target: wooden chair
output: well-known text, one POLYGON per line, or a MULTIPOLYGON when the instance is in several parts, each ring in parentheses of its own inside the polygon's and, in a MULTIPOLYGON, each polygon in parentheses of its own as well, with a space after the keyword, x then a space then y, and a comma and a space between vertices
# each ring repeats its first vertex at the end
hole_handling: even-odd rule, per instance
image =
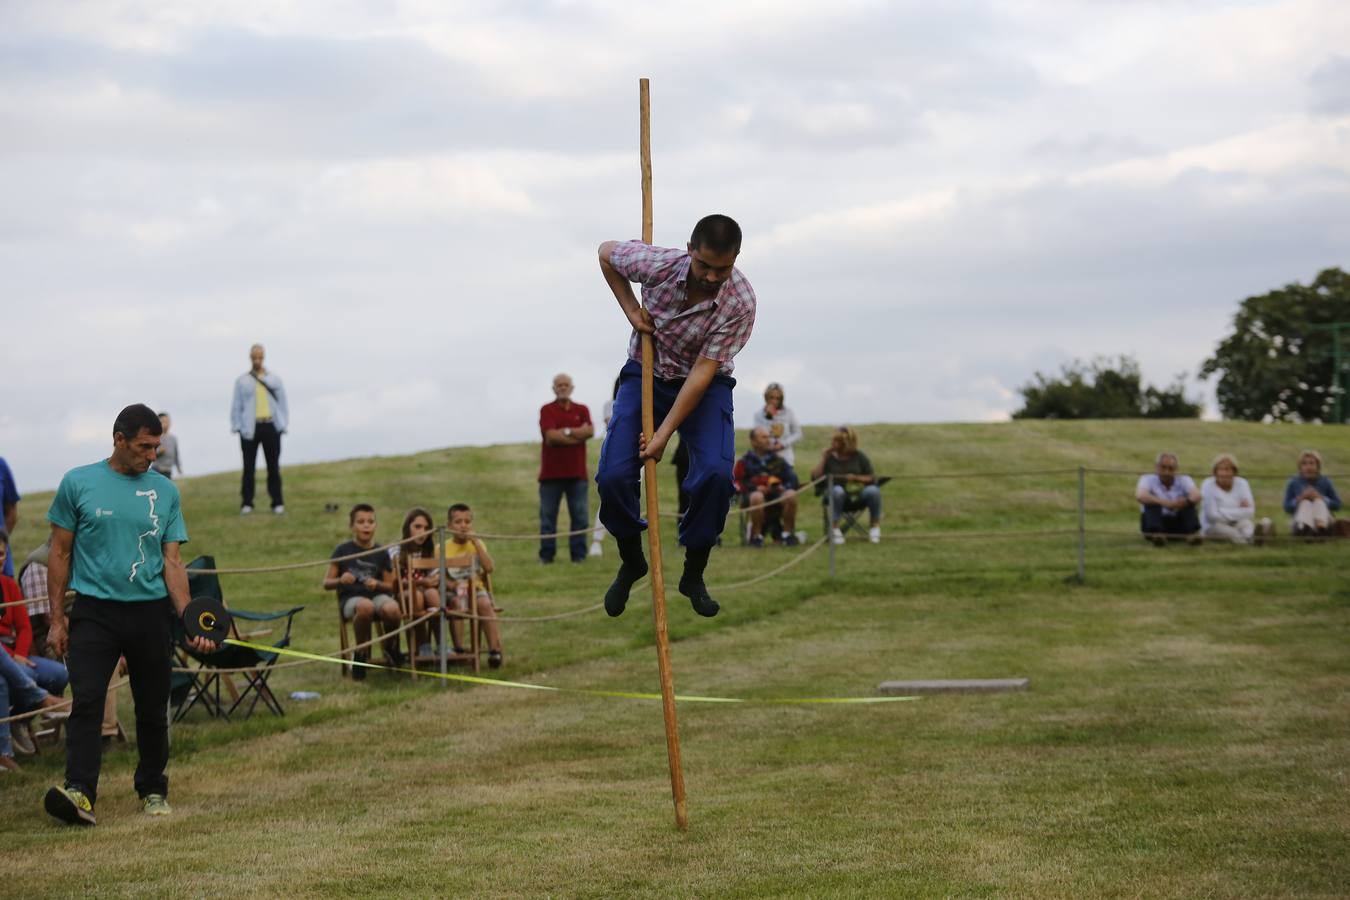
MULTIPOLYGON (((410 622, 416 615, 415 606, 415 584, 419 581, 417 572, 437 572, 441 563, 435 558, 426 558, 409 554, 400 554, 396 568, 399 603, 403 619, 410 622)), ((416 629, 409 629, 407 633, 409 650, 408 657, 415 674, 419 665, 438 666, 440 658, 438 654, 420 655, 418 651, 416 629)), ((457 654, 451 651, 446 654, 449 663, 468 663, 475 657, 470 653, 457 654)), ((432 644, 440 641, 440 621, 433 619, 427 622, 434 637, 432 644)), ((447 560, 447 564, 468 565, 469 556, 447 560)))

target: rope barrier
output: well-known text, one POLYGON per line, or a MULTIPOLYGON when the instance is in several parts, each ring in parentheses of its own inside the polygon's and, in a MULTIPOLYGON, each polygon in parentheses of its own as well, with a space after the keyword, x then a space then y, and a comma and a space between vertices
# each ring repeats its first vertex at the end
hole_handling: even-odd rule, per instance
MULTIPOLYGON (((59 703, 49 707, 43 707, 24 713, 0 718, 0 724, 19 721, 49 713, 55 710, 67 709, 73 704, 73 699, 64 699, 59 703)), ((109 691, 118 689, 128 684, 130 679, 126 678, 108 688, 109 691)))

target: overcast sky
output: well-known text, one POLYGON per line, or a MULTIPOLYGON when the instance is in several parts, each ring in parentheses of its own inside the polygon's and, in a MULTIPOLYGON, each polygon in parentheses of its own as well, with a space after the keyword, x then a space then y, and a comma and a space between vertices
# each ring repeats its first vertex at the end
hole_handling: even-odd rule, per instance
POLYGON ((1240 299, 1350 262, 1350 4, 1338 0, 1291 2, 543 2, 50 2, 0 2, 0 267, 6 383, 0 414, 0 447, 24 491, 54 487, 64 469, 105 456, 116 410, 133 401, 173 411, 188 474, 238 468, 238 445, 227 424, 231 385, 258 340, 291 395, 292 420, 282 459, 295 462, 537 437, 537 411, 559 369, 575 376, 577 398, 598 413, 625 353, 628 330, 595 264, 598 242, 640 236, 637 77, 652 78, 656 243, 682 247, 696 218, 715 210, 737 217, 746 232, 740 266, 760 296, 756 332, 737 361, 737 423, 746 424, 768 380, 784 382, 789 403, 806 423, 999 420, 1020 405, 1017 386, 1078 356, 1134 354, 1153 383, 1196 369, 1225 331, 1240 299))

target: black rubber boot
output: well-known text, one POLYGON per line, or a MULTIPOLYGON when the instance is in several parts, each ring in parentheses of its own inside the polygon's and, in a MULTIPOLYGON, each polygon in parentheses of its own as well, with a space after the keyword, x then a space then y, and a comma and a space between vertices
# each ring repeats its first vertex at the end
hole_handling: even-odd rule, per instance
POLYGON ((624 612, 632 586, 648 573, 648 565, 642 550, 642 535, 641 533, 624 538, 616 538, 622 563, 614 581, 606 592, 604 599, 604 603, 607 614, 612 617, 617 617, 624 612))
POLYGON ((710 596, 704 583, 703 576, 712 547, 704 548, 686 548, 686 556, 684 570, 678 586, 679 592, 690 599, 693 610, 700 616, 709 617, 717 616, 721 606, 710 596))

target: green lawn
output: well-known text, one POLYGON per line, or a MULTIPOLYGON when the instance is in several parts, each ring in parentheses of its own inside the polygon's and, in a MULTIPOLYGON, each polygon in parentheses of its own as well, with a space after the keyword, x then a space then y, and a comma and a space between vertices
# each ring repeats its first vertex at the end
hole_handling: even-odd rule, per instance
MULTIPOLYGON (((38 895, 133 896, 753 895, 1344 896, 1350 892, 1350 588, 1344 543, 1149 548, 1138 538, 1132 474, 1088 474, 1087 584, 1075 585, 1077 466, 1140 473, 1166 448, 1198 482, 1219 450, 1234 452, 1253 481, 1259 511, 1278 521, 1284 477, 1305 444, 1322 450, 1333 478, 1350 458, 1350 431, 1340 428, 1144 421, 861 427, 862 444, 880 471, 902 476, 886 486, 885 542, 840 547, 832 581, 825 549, 774 579, 720 594, 722 616, 698 620, 672 588, 669 605, 678 691, 753 698, 872 695, 883 679, 1029 676, 1026 694, 952 695, 878 706, 680 706, 691 829, 674 830, 659 703, 434 683, 381 674, 354 685, 322 663, 277 673, 277 691, 320 690, 320 701, 286 701, 287 715, 222 725, 196 712, 174 731, 172 819, 141 818, 130 786, 135 751, 116 749, 106 759, 96 829, 75 830, 48 823, 38 801, 63 764, 51 750, 0 781, 0 860, 38 895), (1052 475, 924 480, 907 475, 1055 471, 1052 475)), ((287 468, 287 516, 237 517, 237 474, 192 478, 182 485, 193 550, 232 567, 322 559, 346 535, 346 506, 365 499, 379 508, 382 537, 393 538, 407 506, 472 502, 483 533, 528 533, 535 528, 537 447, 517 444, 287 468)), ((598 613, 557 622, 505 626, 506 677, 570 687, 656 691, 651 617, 644 595, 617 621, 598 613)), ((538 566, 533 542, 496 540, 498 602, 509 615, 545 615, 597 602, 615 561, 538 566)), ((300 602, 295 646, 324 653, 337 647, 335 602, 313 570, 224 577, 227 600, 239 608, 272 609, 300 602)), ((740 548, 731 529, 708 571, 713 588, 774 570, 795 551, 740 548)), ((23 553, 37 540, 47 497, 28 495, 14 545, 23 553)), ((828 434, 811 428, 797 457, 807 470, 828 434)), ((668 572, 679 573, 672 525, 663 521, 668 572)), ((802 516, 813 542, 822 530, 814 501, 802 516)), ((663 509, 674 509, 673 475, 663 465, 663 509)))

